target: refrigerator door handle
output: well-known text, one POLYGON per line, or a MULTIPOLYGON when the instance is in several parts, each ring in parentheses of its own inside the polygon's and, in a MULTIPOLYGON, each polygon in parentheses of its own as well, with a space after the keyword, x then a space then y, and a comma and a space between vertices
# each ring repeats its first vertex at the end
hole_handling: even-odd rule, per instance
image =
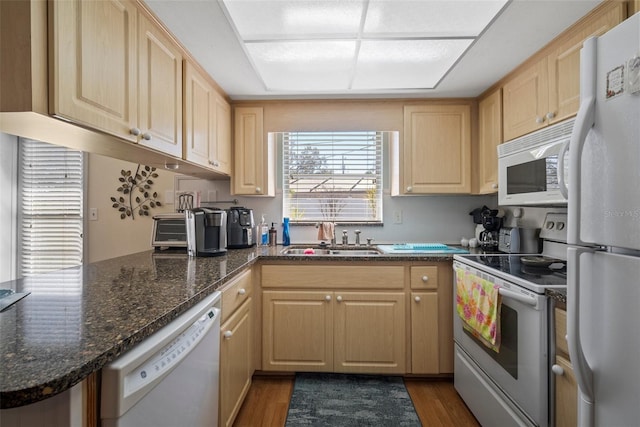
POLYGON ((580 272, 579 259, 582 254, 594 251, 590 249, 572 247, 567 249, 567 256, 568 264, 574 268, 568 269, 567 282, 567 339, 571 361, 574 367, 575 374, 579 389, 579 400, 578 425, 582 427, 592 427, 594 420, 594 403, 593 380, 593 373, 586 360, 581 343, 580 330, 580 315, 579 311, 580 303, 580 272))
POLYGON ((593 127, 595 119, 596 81, 595 75, 597 38, 592 37, 585 40, 581 53, 580 97, 581 101, 570 140, 569 162, 569 186, 572 200, 568 205, 568 218, 567 243, 572 244, 584 244, 580 238, 581 181, 581 162, 583 150, 589 130, 593 127))
POLYGON ((568 201, 568 187, 566 182, 565 171, 565 156, 570 145, 570 139, 567 139, 561 148, 558 158, 558 172, 559 190, 564 199, 568 201))

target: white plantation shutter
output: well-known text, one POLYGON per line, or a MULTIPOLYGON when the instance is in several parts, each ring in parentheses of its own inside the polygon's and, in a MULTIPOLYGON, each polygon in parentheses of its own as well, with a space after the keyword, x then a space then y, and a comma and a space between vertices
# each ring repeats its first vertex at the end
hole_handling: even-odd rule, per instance
POLYGON ((324 221, 379 223, 382 219, 382 132, 368 131, 359 132, 283 132, 283 215, 290 218, 292 222, 324 221))
POLYGON ((81 264, 83 251, 83 153, 58 146, 32 140, 20 139, 19 146, 19 253, 18 270, 21 277, 30 276, 81 264))

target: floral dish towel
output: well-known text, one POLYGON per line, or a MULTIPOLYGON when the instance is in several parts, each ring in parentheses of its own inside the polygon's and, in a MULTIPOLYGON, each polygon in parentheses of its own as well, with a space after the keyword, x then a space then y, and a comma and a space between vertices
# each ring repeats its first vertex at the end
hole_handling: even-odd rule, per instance
POLYGON ((485 345, 495 351, 499 353, 500 343, 500 318, 501 298, 498 286, 484 279, 461 268, 456 268, 456 309, 458 314, 463 321, 463 326, 485 345))

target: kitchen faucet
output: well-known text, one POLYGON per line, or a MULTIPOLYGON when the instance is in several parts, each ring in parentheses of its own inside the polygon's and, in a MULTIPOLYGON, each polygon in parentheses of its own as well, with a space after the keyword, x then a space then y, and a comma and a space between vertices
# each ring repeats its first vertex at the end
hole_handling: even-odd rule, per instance
POLYGON ((360 246, 360 235, 361 231, 360 230, 356 230, 354 231, 355 235, 355 246, 360 246))

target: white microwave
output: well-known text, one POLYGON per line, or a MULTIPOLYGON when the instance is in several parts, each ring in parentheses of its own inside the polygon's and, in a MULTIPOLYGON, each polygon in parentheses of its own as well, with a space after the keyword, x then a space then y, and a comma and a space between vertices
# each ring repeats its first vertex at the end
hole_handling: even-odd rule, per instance
POLYGON ((561 206, 567 204, 566 191, 568 172, 568 147, 575 119, 570 119, 505 143, 498 146, 498 199, 499 205, 516 205, 561 206))

